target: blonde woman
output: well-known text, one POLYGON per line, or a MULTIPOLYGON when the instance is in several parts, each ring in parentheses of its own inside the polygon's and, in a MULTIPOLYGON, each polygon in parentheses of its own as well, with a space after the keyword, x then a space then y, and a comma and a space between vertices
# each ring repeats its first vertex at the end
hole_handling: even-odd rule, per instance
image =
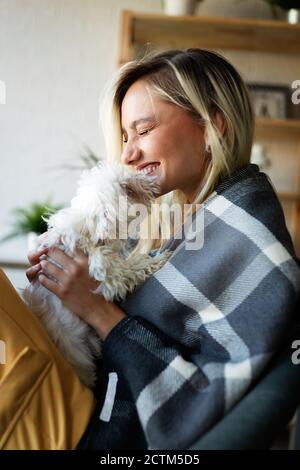
MULTIPOLYGON (((287 230, 281 206, 267 176, 255 165, 249 163, 253 137, 254 119, 248 92, 239 74, 222 56, 206 50, 190 49, 185 51, 173 50, 149 56, 122 66, 106 93, 100 110, 109 158, 117 159, 134 171, 144 171, 156 177, 160 187, 155 216, 144 221, 145 228, 154 220, 159 223, 156 237, 141 237, 134 249, 151 253, 168 248, 173 252, 168 262, 121 303, 107 303, 100 297, 91 293, 96 283, 88 277, 87 258, 80 251, 73 260, 58 249, 49 250, 47 259, 39 260, 41 253, 30 255, 31 266, 27 274, 30 281, 36 279, 63 300, 66 305, 96 330, 103 341, 103 358, 99 364, 98 383, 94 392, 97 404, 83 398, 81 407, 92 415, 88 423, 83 419, 81 438, 71 446, 83 449, 187 449, 228 411, 246 392, 263 371, 278 348, 292 320, 292 314, 300 289, 300 276, 291 239, 287 230), (174 203, 181 208, 183 227, 158 209, 165 204, 172 208, 174 203), (195 224, 198 229, 192 235, 201 243, 195 244, 182 228, 195 224), (51 258, 63 267, 51 264, 51 258)), ((44 403, 44 412, 50 404, 44 403)), ((69 410, 76 414, 77 408, 69 410)))

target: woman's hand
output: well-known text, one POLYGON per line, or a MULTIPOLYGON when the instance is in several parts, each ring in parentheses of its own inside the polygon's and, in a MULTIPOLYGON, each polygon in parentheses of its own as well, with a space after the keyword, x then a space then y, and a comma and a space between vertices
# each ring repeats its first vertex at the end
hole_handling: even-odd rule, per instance
POLYGON ((38 274, 41 270, 40 259, 41 257, 46 258, 46 256, 48 252, 48 247, 44 244, 43 243, 47 240, 47 236, 48 232, 46 232, 40 235, 37 238, 40 249, 37 251, 30 251, 28 254, 28 260, 31 266, 26 272, 26 275, 30 283, 34 283, 37 279, 38 278, 38 274))
MULTIPOLYGON (((108 302, 100 295, 91 293, 99 286, 99 281, 90 278, 88 262, 88 257, 82 252, 77 249, 73 259, 57 247, 53 247, 47 250, 47 259, 43 259, 38 263, 43 271, 39 271, 37 265, 33 266, 31 274, 38 273, 38 280, 43 286, 60 298, 64 305, 81 318, 95 328, 102 340, 104 340, 112 328, 122 319, 126 316, 115 304, 108 302)), ((32 256, 32 261, 36 261, 41 255, 37 252, 34 257, 32 256)))
POLYGON ((45 258, 48 252, 48 248, 46 247, 41 248, 38 252, 30 252, 28 255, 28 259, 31 266, 31 267, 27 269, 26 274, 27 277, 30 283, 34 283, 37 279, 38 278, 38 274, 41 270, 40 257, 44 256, 45 258))

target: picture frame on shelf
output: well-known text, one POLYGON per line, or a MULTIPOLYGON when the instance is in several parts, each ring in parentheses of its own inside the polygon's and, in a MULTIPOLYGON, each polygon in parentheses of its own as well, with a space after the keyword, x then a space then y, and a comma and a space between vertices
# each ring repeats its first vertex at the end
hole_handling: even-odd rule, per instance
POLYGON ((290 89, 288 86, 267 84, 247 83, 252 97, 255 116, 258 117, 276 119, 289 119, 290 101, 290 89))

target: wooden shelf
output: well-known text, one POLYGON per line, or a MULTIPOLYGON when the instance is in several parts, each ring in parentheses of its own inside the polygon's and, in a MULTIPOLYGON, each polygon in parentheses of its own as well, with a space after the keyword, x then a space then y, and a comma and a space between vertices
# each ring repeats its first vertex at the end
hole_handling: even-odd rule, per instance
POLYGON ((290 140, 300 141, 300 120, 293 119, 279 120, 272 119, 268 118, 256 118, 255 137, 256 140, 285 140, 292 141, 290 140))
POLYGON ((300 203, 300 193, 295 193, 279 192, 278 195, 281 200, 291 202, 296 202, 300 203))
POLYGON ((123 27, 120 63, 130 60, 133 46, 144 46, 148 43, 152 45, 173 48, 201 47, 201 48, 242 50, 292 54, 300 54, 300 24, 291 25, 284 21, 213 17, 197 16, 171 16, 163 14, 153 14, 133 12, 125 10, 122 19, 123 27))

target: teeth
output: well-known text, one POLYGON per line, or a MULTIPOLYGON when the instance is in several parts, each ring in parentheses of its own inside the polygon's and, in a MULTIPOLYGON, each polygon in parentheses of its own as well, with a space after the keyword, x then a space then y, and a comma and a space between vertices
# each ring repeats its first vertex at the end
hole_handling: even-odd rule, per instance
POLYGON ((152 164, 154 165, 149 165, 140 170, 138 170, 138 173, 141 173, 146 175, 150 173, 156 169, 159 165, 160 164, 152 164))

